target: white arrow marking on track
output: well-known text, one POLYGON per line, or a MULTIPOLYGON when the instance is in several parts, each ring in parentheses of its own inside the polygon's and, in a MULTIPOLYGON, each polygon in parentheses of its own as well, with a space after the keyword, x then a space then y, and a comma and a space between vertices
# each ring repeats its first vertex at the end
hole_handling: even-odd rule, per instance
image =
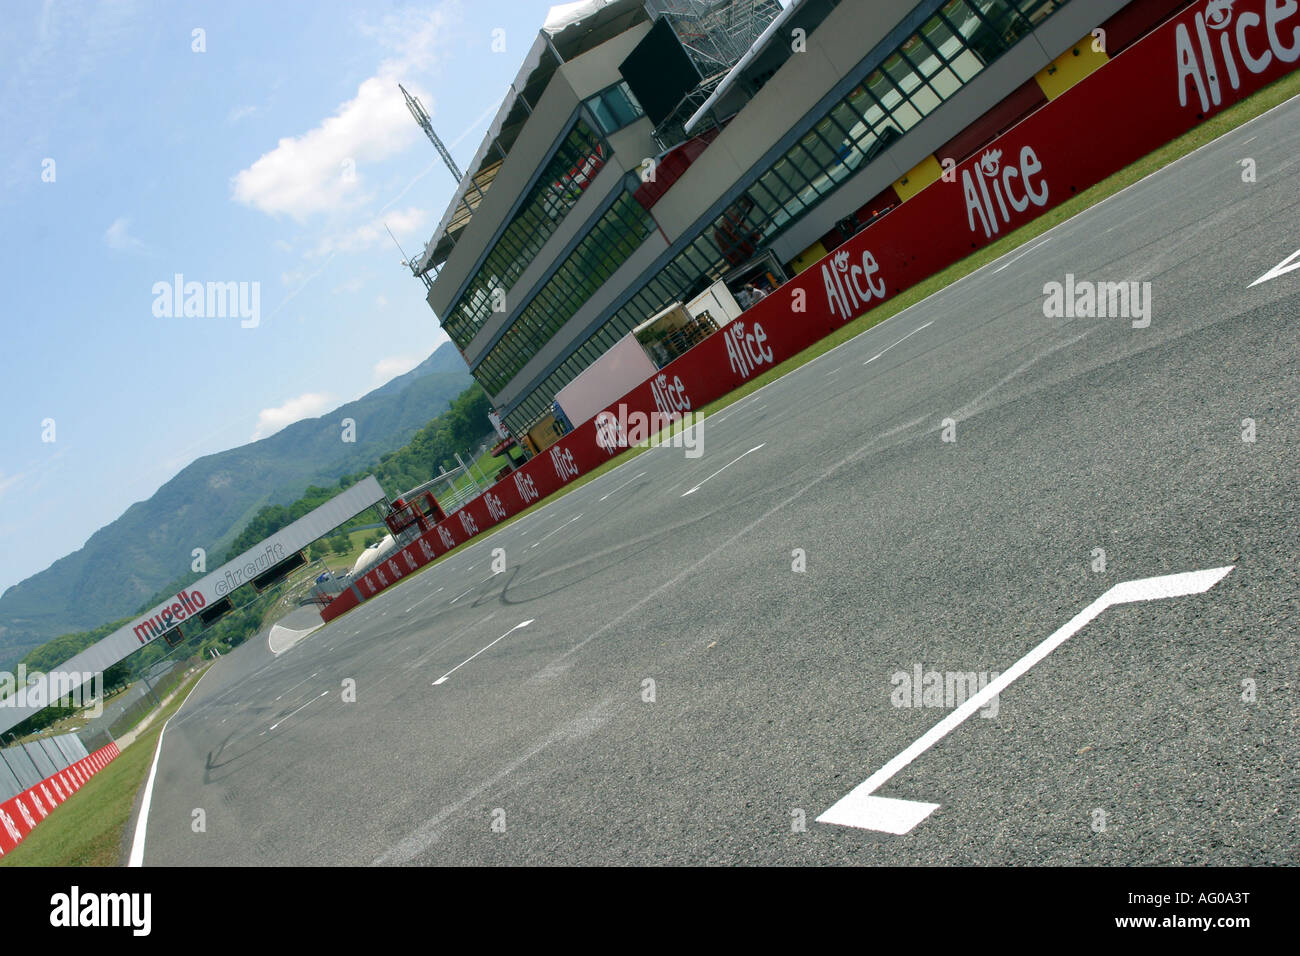
POLYGON ((817 818, 821 822, 904 835, 928 816, 939 804, 879 797, 873 793, 918 757, 937 743, 1031 668, 1109 607, 1123 604, 1179 597, 1208 591, 1233 570, 1233 566, 1160 576, 1124 582, 1114 586, 1046 639, 978 693, 967 700, 902 752, 817 818))
POLYGON ((1297 251, 1249 285, 1252 288, 1265 282, 1270 281, 1290 272, 1300 269, 1300 250, 1297 251))
POLYGON ((926 328, 933 324, 933 321, 926 323, 909 333, 874 356, 862 364, 867 365, 881 357, 890 350, 926 328))
POLYGON ((703 484, 707 482, 734 464, 748 455, 764 447, 766 442, 750 449, 709 476, 699 483, 682 494, 681 497, 685 497, 699 490, 703 484))
POLYGON ((311 699, 271 726, 269 730, 273 731, 293 716, 322 697, 326 696, 330 692, 326 691, 317 697, 311 699))
POLYGON ((616 488, 602 496, 598 501, 603 501, 620 490, 646 474, 644 471, 620 485, 616 488))
POLYGON ((457 665, 437 680, 433 682, 433 686, 441 685, 451 674, 471 661, 480 654, 487 650, 516 630, 529 626, 536 619, 528 619, 516 625, 504 634, 476 652, 464 661, 457 665))

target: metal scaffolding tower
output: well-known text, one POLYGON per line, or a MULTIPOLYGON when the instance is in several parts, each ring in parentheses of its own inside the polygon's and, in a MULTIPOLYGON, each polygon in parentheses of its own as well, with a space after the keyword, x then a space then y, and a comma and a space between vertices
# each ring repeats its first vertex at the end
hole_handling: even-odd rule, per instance
POLYGON ((730 69, 748 50, 763 31, 782 10, 779 0, 646 0, 646 10, 669 20, 675 31, 705 77, 730 69))

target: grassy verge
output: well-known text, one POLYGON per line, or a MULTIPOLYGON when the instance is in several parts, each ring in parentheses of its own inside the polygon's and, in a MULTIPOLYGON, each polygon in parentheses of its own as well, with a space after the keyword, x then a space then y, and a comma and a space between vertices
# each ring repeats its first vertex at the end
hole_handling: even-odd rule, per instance
MULTIPOLYGON (((813 345, 697 411, 702 418, 712 415, 921 301, 1166 166, 1284 102, 1300 94, 1300 70, 1281 79, 1043 215, 850 322, 813 345)), ((644 453, 649 446, 631 448, 529 507, 401 579, 407 580, 435 566, 470 545, 480 543, 488 537, 644 453)))
POLYGON ((165 722, 178 709, 201 676, 201 671, 185 684, 176 698, 159 713, 154 724, 112 762, 61 805, 57 807, 10 853, 0 859, 0 866, 115 866, 119 863, 125 828, 129 824, 135 799, 149 771, 159 735, 165 722))

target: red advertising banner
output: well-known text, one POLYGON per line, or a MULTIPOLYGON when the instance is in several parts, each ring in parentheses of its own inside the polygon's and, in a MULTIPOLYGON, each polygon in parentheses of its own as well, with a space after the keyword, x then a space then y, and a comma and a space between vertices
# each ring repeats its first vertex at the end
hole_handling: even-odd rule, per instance
POLYGON ((50 812, 83 786, 89 779, 119 756, 120 752, 116 744, 109 744, 51 776, 20 794, 0 804, 0 857, 12 851, 50 812))
MULTIPOLYGON (((798 353, 841 326, 1029 222, 1300 66, 1300 3, 1295 0, 1202 0, 1168 21, 972 157, 789 282, 461 509, 424 536, 437 556, 524 509, 655 432, 668 419, 698 409, 798 353)), ((401 575, 372 570, 361 580, 363 598, 377 593, 401 575)), ((346 592, 321 611, 327 622, 357 602, 346 592)))

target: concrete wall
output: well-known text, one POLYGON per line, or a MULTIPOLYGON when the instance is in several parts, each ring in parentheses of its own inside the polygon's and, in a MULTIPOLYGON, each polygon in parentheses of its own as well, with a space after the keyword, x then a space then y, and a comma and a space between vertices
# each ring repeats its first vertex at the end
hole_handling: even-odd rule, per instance
POLYGON ((786 262, 833 228, 836 222, 874 197, 989 110, 1072 45, 1127 4, 1128 0, 1075 0, 1046 20, 1036 31, 995 62, 911 130, 903 138, 839 187, 832 195, 780 236, 771 246, 780 261, 786 262))
POLYGON ((584 99, 619 81, 621 77, 618 71, 619 64, 629 55, 651 27, 650 22, 643 22, 593 49, 568 61, 560 68, 559 72, 579 99, 584 99))
POLYGON ((553 149, 579 104, 579 99, 567 83, 551 81, 492 183, 440 272, 426 300, 440 318, 444 315, 464 281, 478 269, 480 259, 496 237, 499 229, 513 211, 526 188, 553 149))
MULTIPOLYGON (((622 79, 617 68, 650 28, 649 23, 642 23, 594 49, 568 61, 558 69, 470 223, 435 282, 427 301, 441 319, 450 308, 461 284, 479 268, 479 261, 490 248, 502 224, 508 221, 533 175, 561 135, 578 103, 622 79)), ((503 326, 513 320, 518 305, 525 302, 571 241, 587 228, 588 221, 613 189, 620 188, 623 175, 656 152, 649 120, 643 118, 607 138, 614 155, 507 294, 508 312, 492 315, 467 346, 464 353, 469 361, 476 361, 503 326)))
POLYGON ((838 6, 808 38, 807 51, 791 57, 659 202, 654 209, 658 223, 673 241, 691 227, 702 209, 724 194, 737 180, 860 61, 915 5, 915 0, 851 0, 838 6))

